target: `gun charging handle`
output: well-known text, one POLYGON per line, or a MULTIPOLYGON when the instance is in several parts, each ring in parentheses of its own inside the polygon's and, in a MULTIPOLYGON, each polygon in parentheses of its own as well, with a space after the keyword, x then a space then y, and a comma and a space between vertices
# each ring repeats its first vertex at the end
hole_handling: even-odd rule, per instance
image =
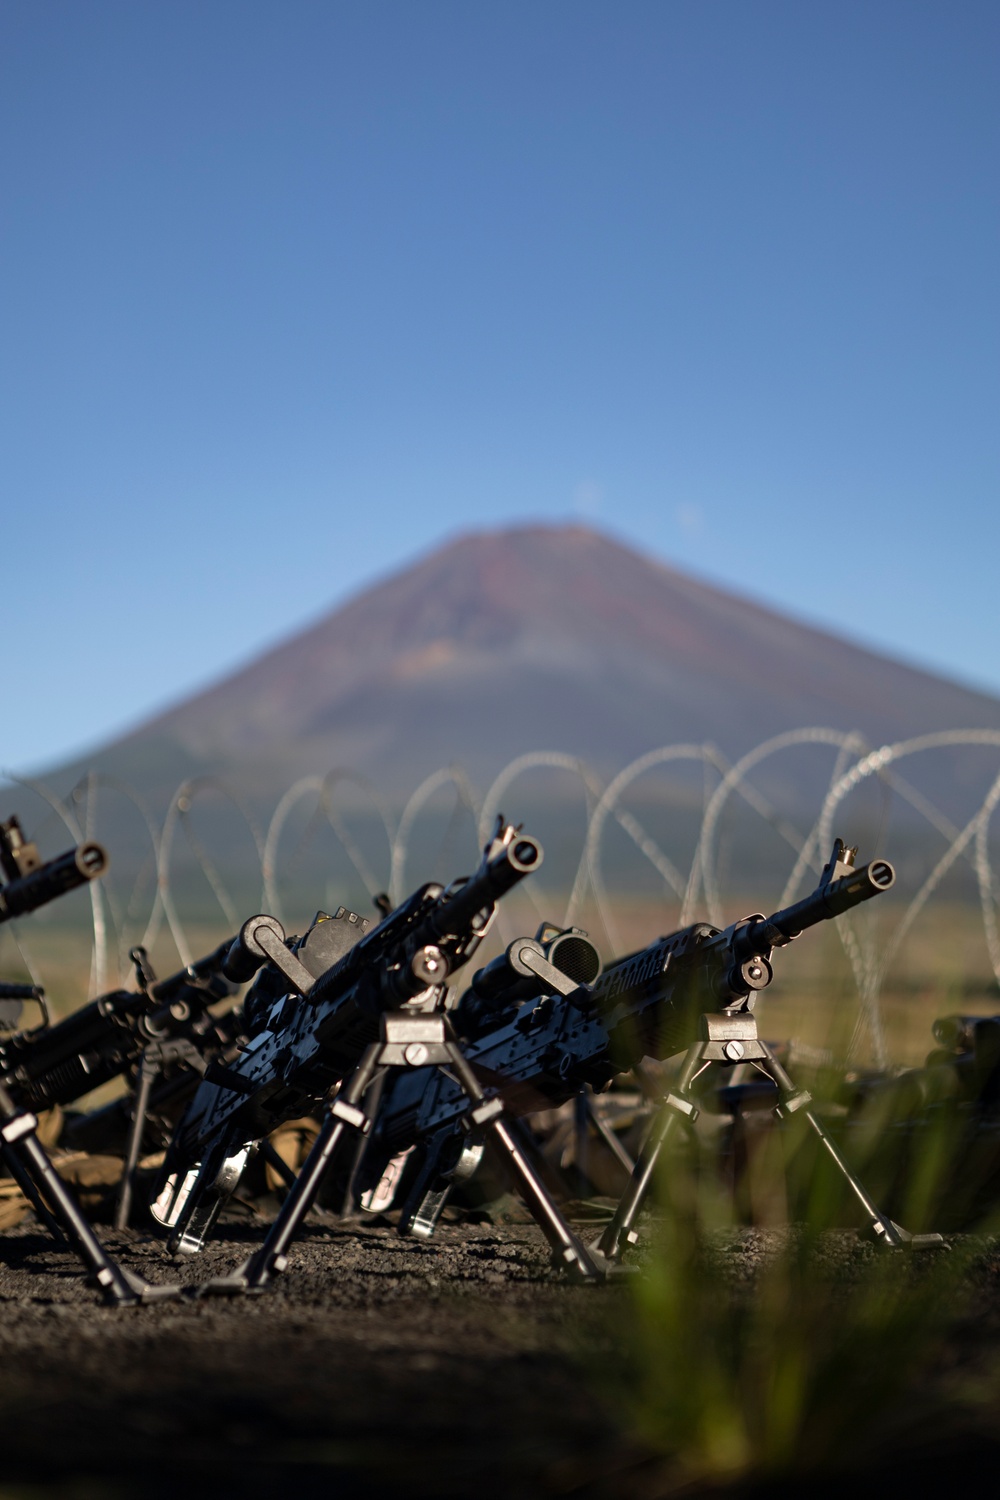
POLYGON ((283 947, 286 935, 282 924, 272 916, 262 914, 251 917, 243 924, 238 935, 234 940, 223 965, 223 973, 227 979, 239 984, 248 982, 268 960, 275 941, 283 947))
POLYGON ((548 989, 567 995, 582 984, 593 983, 601 972, 601 962, 595 946, 581 930, 568 929, 543 942, 538 938, 518 938, 508 945, 506 952, 474 975, 471 987, 482 1002, 501 1005, 524 998, 532 998, 548 989))
POLYGON ((107 852, 100 843, 88 841, 41 865, 29 873, 0 887, 0 923, 30 912, 66 893, 104 874, 109 864, 107 852))
POLYGON ((480 1035, 506 1011, 521 1002, 549 992, 572 997, 581 986, 592 984, 600 974, 602 966, 597 949, 581 928, 560 929, 544 922, 535 938, 522 937, 514 940, 503 954, 475 973, 470 986, 453 1009, 452 1018, 462 1033, 473 1038, 480 1035))
POLYGON ((287 947, 284 927, 278 919, 266 914, 258 914, 248 919, 243 925, 222 966, 222 974, 237 985, 249 981, 265 963, 271 963, 284 974, 294 988, 304 995, 310 990, 314 981, 313 976, 287 947))

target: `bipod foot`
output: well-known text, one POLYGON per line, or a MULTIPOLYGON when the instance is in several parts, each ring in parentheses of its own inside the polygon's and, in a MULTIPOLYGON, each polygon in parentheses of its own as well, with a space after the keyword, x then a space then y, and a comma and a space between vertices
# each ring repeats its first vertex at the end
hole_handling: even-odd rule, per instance
MULTIPOLYGON (((193 1295, 198 1299, 215 1296, 261 1295, 272 1279, 272 1272, 259 1264, 256 1253, 228 1274, 210 1279, 195 1289, 193 1295)), ((285 1269, 287 1259, 281 1256, 271 1270, 278 1272, 285 1269)))
POLYGON ((639 1267, 624 1263, 620 1260, 605 1255, 600 1247, 600 1237, 591 1244, 586 1247, 588 1257, 595 1267, 602 1282, 621 1280, 639 1273, 639 1267))
POLYGON ((555 1268, 565 1271, 577 1284, 600 1285, 614 1279, 620 1279, 636 1273, 637 1268, 623 1265, 605 1255, 601 1250, 598 1241, 586 1246, 573 1234, 573 1243, 553 1250, 551 1263, 555 1268))
POLYGON ((581 1284, 598 1285, 605 1279, 605 1273, 587 1248, 573 1236, 575 1243, 567 1243, 552 1247, 551 1263, 553 1267, 565 1272, 576 1282, 581 1284))
POLYGON ((198 1300, 212 1297, 243 1296, 263 1289, 251 1287, 248 1278, 249 1261, 227 1275, 213 1278, 193 1289, 192 1296, 198 1300))
POLYGON ((158 1301, 174 1300, 180 1297, 182 1289, 179 1285, 162 1285, 149 1283, 143 1277, 118 1265, 114 1265, 97 1269, 90 1280, 100 1289, 104 1305, 118 1307, 146 1305, 158 1301))
POLYGON ((886 1249, 893 1250, 905 1249, 913 1251, 950 1249, 943 1236, 938 1233, 913 1234, 887 1217, 874 1220, 865 1228, 859 1231, 859 1237, 886 1249))

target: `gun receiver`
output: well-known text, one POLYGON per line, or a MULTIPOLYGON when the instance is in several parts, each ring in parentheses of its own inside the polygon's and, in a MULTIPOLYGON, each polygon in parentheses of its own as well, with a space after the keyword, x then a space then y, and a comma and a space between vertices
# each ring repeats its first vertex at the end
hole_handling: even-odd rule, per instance
POLYGON ((24 915, 102 875, 108 867, 108 856, 102 845, 92 841, 86 842, 45 863, 41 863, 36 845, 24 839, 18 819, 13 817, 0 825, 0 865, 7 882, 0 885, 0 924, 24 915))

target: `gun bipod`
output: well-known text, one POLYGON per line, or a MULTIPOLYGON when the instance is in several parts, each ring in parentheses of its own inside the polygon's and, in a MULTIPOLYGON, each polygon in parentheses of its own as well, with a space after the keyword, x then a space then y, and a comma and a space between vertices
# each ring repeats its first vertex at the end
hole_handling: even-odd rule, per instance
POLYGON ((338 1148, 348 1131, 364 1137, 374 1123, 360 1106, 375 1076, 384 1069, 435 1067, 449 1070, 470 1102, 463 1124, 468 1133, 485 1136, 506 1161, 526 1204, 552 1249, 554 1263, 581 1282, 595 1284, 618 1271, 601 1252, 591 1252, 571 1229, 522 1146, 500 1099, 488 1097, 469 1065, 448 1019, 440 1014, 417 1015, 391 1011, 381 1016, 381 1040, 368 1046, 353 1074, 326 1105, 320 1132, 260 1249, 228 1276, 213 1279, 200 1288, 200 1295, 235 1294, 262 1291, 275 1276, 286 1270, 290 1245, 315 1201, 338 1148))
POLYGON ((0 1151, 18 1181, 25 1180, 31 1184, 30 1201, 41 1205, 46 1225, 77 1254, 109 1306, 128 1306, 179 1296, 181 1287, 152 1285, 118 1264, 106 1251, 37 1138, 38 1119, 31 1111, 19 1110, 5 1085, 0 1085, 0 1151))
POLYGON ((868 1222, 862 1232, 887 1248, 945 1248, 941 1234, 911 1234, 879 1210, 811 1108, 811 1094, 798 1087, 764 1041, 758 1036, 756 1018, 748 1012, 702 1013, 700 1020, 703 1037, 687 1050, 676 1085, 668 1093, 648 1135, 614 1216, 593 1247, 613 1263, 620 1262, 629 1245, 637 1243, 636 1223, 650 1189, 659 1157, 674 1128, 683 1121, 693 1125, 700 1112, 689 1091, 696 1077, 713 1065, 731 1066, 747 1061, 774 1082, 779 1094, 775 1112, 786 1116, 800 1112, 821 1142, 860 1205, 868 1222))
POLYGON ((116 1204, 113 1223, 116 1229, 127 1229, 130 1220, 145 1127, 149 1114, 154 1085, 170 1062, 181 1061, 187 1063, 194 1073, 204 1075, 205 1062, 188 1038, 179 1037, 147 1043, 140 1054, 132 1102, 132 1115, 126 1145, 125 1163, 116 1204))

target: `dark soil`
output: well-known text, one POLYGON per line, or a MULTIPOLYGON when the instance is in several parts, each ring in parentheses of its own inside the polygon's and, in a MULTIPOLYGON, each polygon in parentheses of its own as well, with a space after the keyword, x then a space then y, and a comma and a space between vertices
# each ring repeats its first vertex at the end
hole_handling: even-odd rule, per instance
MULTIPOLYGON (((219 1496, 384 1497, 523 1497, 527 1500, 652 1500, 667 1493, 661 1465, 629 1443, 593 1374, 626 1312, 622 1287, 572 1287, 549 1269, 547 1249, 534 1225, 443 1226, 432 1244, 400 1239, 387 1227, 311 1227, 295 1247, 289 1271, 263 1297, 184 1299, 128 1310, 106 1310, 82 1280, 75 1259, 31 1227, 8 1233, 0 1250, 0 1420, 3 1439, 0 1496, 72 1500, 219 1496)), ((935 1450, 889 1453, 869 1471, 810 1484, 809 1495, 938 1494, 1000 1459, 1000 1447, 978 1432, 952 1434, 935 1450)), ((203 1256, 173 1264, 152 1236, 105 1232, 105 1241, 125 1266, 156 1282, 202 1280, 233 1268, 260 1241, 260 1227, 233 1223, 203 1256)), ((753 1245, 744 1238, 736 1259, 753 1259, 753 1245)), ((800 1494, 800 1487, 770 1488, 769 1495, 800 1494)))
MULTIPOLYGON (((45 1482, 74 1495, 272 1494, 287 1487, 300 1495, 551 1495, 550 1475, 567 1459, 609 1450, 618 1440, 611 1421, 589 1389, 575 1356, 588 1324, 599 1328, 619 1290, 568 1286, 549 1269, 547 1248, 533 1226, 442 1227, 432 1245, 401 1239, 390 1229, 311 1228, 294 1250, 290 1270, 263 1296, 166 1302, 123 1311, 103 1308, 80 1277, 76 1260, 35 1230, 15 1231, 4 1238, 0 1271, 0 1419, 4 1436, 1 1480, 45 1482)), ((261 1240, 260 1228, 232 1224, 204 1255, 173 1264, 153 1237, 105 1232, 104 1241, 124 1265, 156 1282, 203 1279, 234 1267, 261 1240)))

